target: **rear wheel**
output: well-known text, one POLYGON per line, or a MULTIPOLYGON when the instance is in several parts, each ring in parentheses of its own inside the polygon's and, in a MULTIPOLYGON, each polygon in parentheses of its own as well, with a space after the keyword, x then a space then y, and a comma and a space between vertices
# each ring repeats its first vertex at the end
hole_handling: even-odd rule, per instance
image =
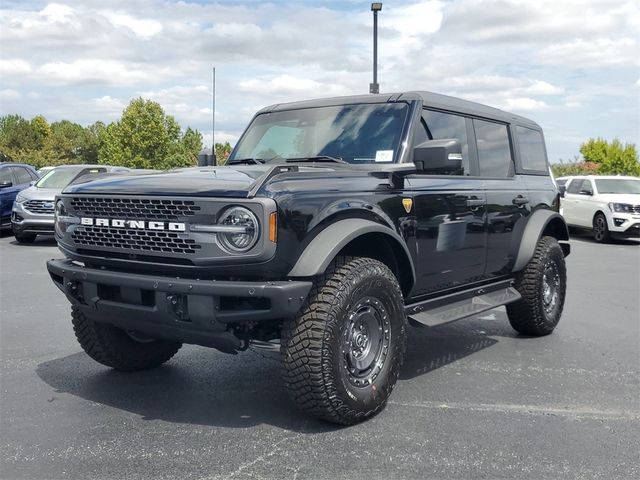
POLYGON ((610 233, 608 227, 607 220, 604 214, 599 212, 595 216, 593 222, 593 235, 596 242, 601 243, 606 243, 610 242, 611 238, 610 233))
POLYGON ((523 271, 519 273, 516 279, 516 288, 521 295, 521 299, 506 306, 508 316, 510 323, 515 330, 525 335, 540 336, 549 334, 555 329, 562 313, 566 292, 566 268, 563 251, 555 238, 547 236, 543 236, 538 243, 533 257, 523 271))
POLYGON ((147 369, 159 366, 172 358, 181 347, 181 343, 162 340, 151 339, 135 331, 126 331, 107 324, 96 322, 88 318, 76 307, 72 307, 72 321, 75 334, 78 341, 85 352, 97 362, 121 371, 131 371, 147 369))
POLYGON ((406 319, 402 294, 395 276, 383 263, 369 258, 340 257, 318 279, 298 317, 285 323, 282 334, 282 348, 283 378, 293 400, 301 409, 326 420, 341 424, 353 424, 373 416, 383 408, 397 380, 406 347, 406 319))

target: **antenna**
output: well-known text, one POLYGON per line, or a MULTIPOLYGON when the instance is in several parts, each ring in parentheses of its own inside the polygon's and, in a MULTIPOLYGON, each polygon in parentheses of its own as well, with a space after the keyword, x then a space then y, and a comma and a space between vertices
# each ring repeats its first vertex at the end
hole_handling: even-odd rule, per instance
POLYGON ((212 158, 212 165, 217 165, 217 162, 215 148, 215 95, 216 73, 216 69, 217 68, 213 67, 212 72, 212 158))

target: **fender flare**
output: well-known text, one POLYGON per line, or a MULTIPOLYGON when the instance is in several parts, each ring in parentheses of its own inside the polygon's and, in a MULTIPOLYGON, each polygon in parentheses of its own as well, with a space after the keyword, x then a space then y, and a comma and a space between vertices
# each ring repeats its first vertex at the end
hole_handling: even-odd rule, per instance
MULTIPOLYGON (((567 242, 569 238, 568 228, 564 219, 560 214, 554 211, 544 209, 540 209, 532 213, 528 220, 524 225, 524 229, 515 259, 514 265, 512 271, 515 272, 522 270, 533 257, 538 242, 546 228, 553 222, 556 224, 554 235, 560 242, 567 242)), ((561 244, 565 257, 570 254, 570 247, 568 243, 561 244)))
POLYGON ((292 269, 288 274, 289 277, 310 277, 318 275, 324 272, 330 263, 341 250, 353 240, 363 235, 371 233, 381 233, 389 237, 390 241, 401 247, 411 268, 412 280, 415 284, 415 269, 411 255, 403 239, 399 234, 387 227, 369 220, 353 218, 338 221, 328 226, 323 230, 309 243, 300 256, 292 269))

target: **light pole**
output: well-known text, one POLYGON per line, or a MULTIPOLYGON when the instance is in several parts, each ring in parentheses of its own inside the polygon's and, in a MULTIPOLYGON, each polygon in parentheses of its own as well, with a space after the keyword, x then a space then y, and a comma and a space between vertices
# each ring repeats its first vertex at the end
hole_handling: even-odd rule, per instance
POLYGON ((379 86, 377 82, 377 22, 378 12, 382 10, 382 3, 371 3, 371 10, 373 13, 373 83, 370 84, 370 90, 369 90, 371 94, 379 94, 379 86))
POLYGON ((212 140, 211 159, 212 165, 216 166, 217 162, 215 148, 215 92, 216 70, 213 66, 212 73, 212 140))

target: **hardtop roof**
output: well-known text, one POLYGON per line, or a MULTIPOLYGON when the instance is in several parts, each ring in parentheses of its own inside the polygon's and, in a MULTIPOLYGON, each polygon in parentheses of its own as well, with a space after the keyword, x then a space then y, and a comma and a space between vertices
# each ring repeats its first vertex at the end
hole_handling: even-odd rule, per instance
POLYGON ((350 104, 380 103, 421 100, 424 106, 442 110, 447 110, 463 114, 531 127, 540 130, 542 129, 537 123, 530 119, 486 105, 454 97, 426 91, 409 91, 405 92, 382 94, 372 94, 322 98, 271 105, 262 109, 257 113, 264 113, 278 111, 350 104))

